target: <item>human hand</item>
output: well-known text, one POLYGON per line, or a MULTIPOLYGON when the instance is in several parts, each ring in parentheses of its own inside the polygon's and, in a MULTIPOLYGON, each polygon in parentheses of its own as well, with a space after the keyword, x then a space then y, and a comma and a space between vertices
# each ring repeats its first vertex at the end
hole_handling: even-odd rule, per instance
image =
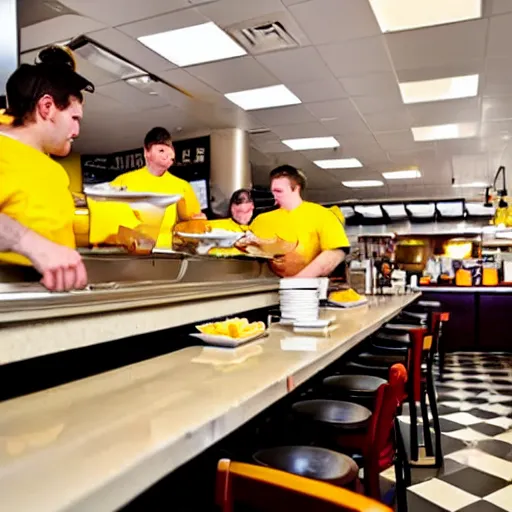
POLYGON ((41 283, 50 291, 68 291, 74 289, 83 289, 87 284, 87 273, 80 254, 76 251, 65 246, 54 243, 50 241, 31 230, 27 230, 20 239, 18 243, 12 250, 25 256, 31 261, 33 265, 42 275, 41 283))

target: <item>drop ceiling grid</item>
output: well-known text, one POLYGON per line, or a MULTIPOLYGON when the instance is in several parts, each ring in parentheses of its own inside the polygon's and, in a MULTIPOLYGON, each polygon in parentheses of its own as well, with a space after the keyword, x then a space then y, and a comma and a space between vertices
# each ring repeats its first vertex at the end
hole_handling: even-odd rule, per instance
MULTIPOLYGON (((63 4, 85 16, 77 16, 66 26, 64 17, 57 18, 50 35, 61 36, 73 28, 74 34, 85 31, 110 48, 168 81, 186 89, 213 106, 200 117, 194 109, 184 111, 168 109, 172 117, 166 124, 174 130, 190 114, 188 128, 194 130, 236 121, 245 126, 268 127, 273 131, 272 140, 260 141, 257 146, 271 155, 287 155, 288 149, 279 142, 279 138, 318 135, 334 135, 342 145, 332 157, 357 157, 364 163, 364 168, 351 171, 355 176, 396 165, 418 165, 424 169, 424 180, 430 181, 444 177, 451 164, 451 157, 458 153, 468 155, 495 154, 503 145, 502 137, 512 132, 512 58, 508 56, 512 34, 512 1, 500 0, 485 3, 484 15, 491 13, 493 17, 405 32, 381 35, 367 0, 261 0, 257 2, 245 0, 219 0, 207 2, 183 0, 148 0, 120 9, 118 0, 105 3, 100 0, 62 0, 63 4), (135 40, 138 36, 213 20, 222 27, 275 12, 289 14, 302 30, 301 41, 310 41, 298 48, 179 69, 135 40), (481 80, 478 98, 405 106, 401 101, 397 80, 415 80, 481 72, 481 80), (233 89, 257 87, 282 82, 303 100, 303 105, 245 113, 226 100, 223 95, 233 89), (457 121, 482 121, 480 138, 466 141, 414 142, 409 128, 417 124, 436 124, 457 121)), ((100 93, 107 94, 133 109, 141 111, 160 104, 160 100, 116 91, 119 85, 105 84, 99 77, 100 93)), ((48 42, 48 31, 41 25, 22 29, 22 44, 48 42)), ((98 108, 94 107, 93 123, 84 121, 83 147, 87 150, 88 130, 99 132, 106 127, 97 124, 98 108)), ((308 173, 325 173, 313 164, 313 152, 304 152, 297 161, 302 161, 308 173)), ((157 108, 144 115, 146 120, 165 118, 156 114, 157 108)), ((402 185, 394 183, 385 189, 394 190, 402 185)), ((118 137, 113 137, 112 144, 118 144, 118 137)), ((135 126, 130 131, 143 131, 135 126)), ((364 195, 372 191, 356 191, 364 195)))

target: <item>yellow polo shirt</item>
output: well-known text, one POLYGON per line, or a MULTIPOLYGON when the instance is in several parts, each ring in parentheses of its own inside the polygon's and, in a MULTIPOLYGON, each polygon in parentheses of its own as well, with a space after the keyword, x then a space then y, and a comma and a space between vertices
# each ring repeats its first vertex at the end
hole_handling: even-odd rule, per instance
POLYGON ((157 247, 172 247, 172 230, 178 219, 181 221, 190 220, 193 216, 201 213, 200 204, 191 185, 186 181, 174 176, 168 172, 159 177, 155 176, 149 172, 146 166, 141 169, 123 174, 118 177, 111 183, 116 186, 126 186, 128 190, 139 192, 148 192, 166 194, 178 194, 183 197, 176 205, 172 205, 167 208, 160 228, 160 232, 157 242, 157 247))
MULTIPOLYGON (((44 153, 7 135, 0 133, 0 212, 7 215, 51 241, 75 249, 75 238, 73 230, 74 206, 72 195, 69 189, 69 178, 63 167, 44 153)), ((18 254, 10 253, 0 253, 0 261, 24 265, 32 265, 28 259, 18 254)))
POLYGON ((277 236, 284 240, 294 242, 298 241, 297 253, 301 255, 305 266, 312 262, 320 253, 326 250, 333 250, 351 246, 342 225, 334 213, 323 206, 313 203, 304 201, 294 210, 289 211, 282 208, 258 215, 252 223, 250 229, 258 238, 271 239, 277 236))

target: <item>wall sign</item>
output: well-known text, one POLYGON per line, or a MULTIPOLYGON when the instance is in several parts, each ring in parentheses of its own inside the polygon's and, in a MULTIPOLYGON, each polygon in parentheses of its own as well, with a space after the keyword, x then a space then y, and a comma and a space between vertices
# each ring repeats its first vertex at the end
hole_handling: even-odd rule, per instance
POLYGON ((137 149, 133 150, 104 155, 82 155, 81 160, 82 176, 84 185, 89 185, 111 181, 121 174, 141 168, 145 165, 144 154, 143 149, 137 149))

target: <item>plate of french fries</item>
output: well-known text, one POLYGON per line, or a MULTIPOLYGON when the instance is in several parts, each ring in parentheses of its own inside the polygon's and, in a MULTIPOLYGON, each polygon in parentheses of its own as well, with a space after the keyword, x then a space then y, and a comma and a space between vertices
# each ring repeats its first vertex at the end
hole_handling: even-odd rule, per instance
POLYGON ((328 297, 328 303, 333 306, 348 308, 356 307, 362 305, 367 304, 368 301, 366 297, 358 294, 355 290, 351 289, 342 290, 336 291, 331 292, 328 297))
POLYGON ((200 332, 191 334, 191 336, 195 337, 206 343, 219 346, 232 347, 236 347, 244 343, 258 339, 266 334, 266 327, 264 322, 250 322, 245 318, 234 317, 220 322, 214 322, 198 325, 195 328, 200 332))

